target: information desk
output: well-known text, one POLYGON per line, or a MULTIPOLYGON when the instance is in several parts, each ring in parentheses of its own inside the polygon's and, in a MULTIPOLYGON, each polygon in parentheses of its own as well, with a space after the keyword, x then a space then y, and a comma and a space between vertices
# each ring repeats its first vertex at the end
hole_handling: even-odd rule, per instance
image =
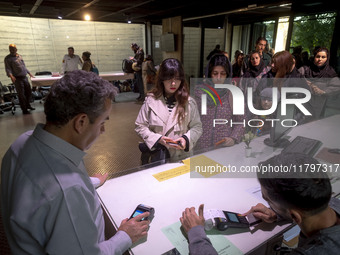
MULTIPOLYGON (((99 75, 102 78, 109 81, 120 80, 134 79, 134 74, 132 73, 127 73, 116 71, 112 71, 114 72, 100 72, 99 75)), ((32 86, 35 87, 44 86, 48 86, 52 85, 55 81, 61 78, 63 76, 53 77, 50 75, 43 75, 41 76, 35 76, 35 78, 31 78, 32 86)))
MULTIPOLYGON (((114 222, 119 226, 123 219, 128 218, 139 203, 145 204, 155 208, 155 216, 150 226, 147 240, 131 248, 133 254, 162 254, 174 248, 172 244, 162 231, 166 227, 178 222, 183 210, 187 207, 195 206, 196 210, 201 203, 205 203, 205 209, 219 209, 243 213, 249 210, 251 206, 261 202, 266 204, 261 197, 259 186, 255 173, 248 173, 240 175, 241 178, 228 178, 226 174, 220 174, 207 178, 196 178, 202 175, 194 172, 180 175, 160 182, 152 175, 184 165, 181 163, 170 163, 109 180, 101 187, 97 191, 103 203, 114 222)), ((235 166, 239 169, 243 166, 255 166, 261 161, 280 153, 281 149, 274 148, 264 145, 263 141, 267 136, 255 138, 251 144, 253 151, 251 157, 245 159, 244 143, 227 148, 220 148, 203 154, 221 164, 235 166)), ((218 233, 228 239, 244 254, 252 252, 267 241, 285 232, 292 224, 279 225, 262 223, 253 231, 238 229, 231 229, 218 233)), ((321 140, 324 146, 335 148, 340 145, 340 139, 338 133, 340 122, 340 115, 310 123, 294 128, 289 134, 291 141, 297 134, 321 140)))

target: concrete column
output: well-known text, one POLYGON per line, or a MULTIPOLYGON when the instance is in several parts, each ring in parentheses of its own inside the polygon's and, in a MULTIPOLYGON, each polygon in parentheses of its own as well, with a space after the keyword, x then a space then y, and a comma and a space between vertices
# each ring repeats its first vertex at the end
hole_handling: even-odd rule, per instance
POLYGON ((175 58, 181 61, 183 61, 183 33, 182 22, 182 18, 181 16, 177 16, 177 17, 168 18, 162 20, 162 34, 172 33, 174 34, 175 42, 175 51, 162 51, 163 59, 168 58, 175 58))

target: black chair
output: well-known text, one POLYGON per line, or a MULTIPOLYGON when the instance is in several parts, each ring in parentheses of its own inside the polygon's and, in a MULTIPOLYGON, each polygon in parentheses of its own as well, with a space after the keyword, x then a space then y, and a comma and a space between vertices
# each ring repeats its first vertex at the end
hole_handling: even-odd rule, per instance
POLYGON ((4 86, 0 81, 0 114, 2 114, 6 111, 11 111, 11 112, 14 116, 16 108, 15 103, 18 103, 18 99, 13 85, 4 86))
MULTIPOLYGON (((50 86, 42 86, 38 88, 38 92, 41 94, 41 98, 40 103, 44 102, 45 98, 47 95, 50 89, 50 86)), ((48 71, 39 71, 41 72, 37 72, 36 71, 35 76, 41 76, 52 75, 52 72, 48 71)))

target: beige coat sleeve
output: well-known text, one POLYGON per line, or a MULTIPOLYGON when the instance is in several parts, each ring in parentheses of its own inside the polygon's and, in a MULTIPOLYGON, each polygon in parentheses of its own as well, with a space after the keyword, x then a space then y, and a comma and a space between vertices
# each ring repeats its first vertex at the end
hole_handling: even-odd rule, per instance
POLYGON ((202 133, 202 126, 197 106, 195 99, 189 98, 189 103, 185 113, 185 119, 180 126, 177 121, 177 115, 175 114, 176 106, 173 110, 172 114, 170 114, 164 101, 160 99, 157 100, 152 97, 148 96, 143 104, 135 122, 135 131, 145 142, 150 150, 164 134, 173 139, 186 135, 189 141, 189 152, 185 152, 181 150, 177 150, 172 148, 169 148, 170 155, 172 159, 178 159, 182 157, 190 156, 190 151, 195 145, 202 133))
POLYGON ((196 101, 192 98, 190 97, 189 99, 188 110, 187 114, 189 118, 188 119, 187 126, 188 130, 184 135, 188 136, 189 142, 189 151, 194 147, 197 141, 200 137, 202 134, 202 125, 198 108, 196 101))
POLYGON ((140 110, 136 120, 135 123, 135 130, 138 135, 142 138, 150 150, 154 146, 157 141, 162 137, 162 133, 164 124, 161 120, 157 120, 157 118, 151 116, 151 110, 150 105, 153 101, 151 97, 147 97, 144 102, 140 110))

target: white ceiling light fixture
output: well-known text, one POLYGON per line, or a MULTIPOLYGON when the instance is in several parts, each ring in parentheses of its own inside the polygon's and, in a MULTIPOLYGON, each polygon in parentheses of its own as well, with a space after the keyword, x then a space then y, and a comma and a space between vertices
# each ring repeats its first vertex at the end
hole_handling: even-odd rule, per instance
POLYGON ((89 14, 85 14, 84 17, 84 18, 86 21, 90 21, 91 20, 91 16, 89 14))

